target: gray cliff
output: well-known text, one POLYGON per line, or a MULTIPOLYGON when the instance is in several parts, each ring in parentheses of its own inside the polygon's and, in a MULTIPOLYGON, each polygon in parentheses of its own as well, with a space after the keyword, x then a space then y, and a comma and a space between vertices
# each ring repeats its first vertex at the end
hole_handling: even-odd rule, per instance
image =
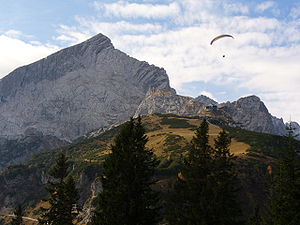
POLYGON ((193 115, 198 113, 203 106, 203 104, 191 97, 181 96, 171 91, 162 90, 156 89, 158 90, 150 90, 144 99, 138 107, 135 113, 134 118, 140 115, 144 115, 156 113, 167 113, 183 115, 193 115))
POLYGON ((266 133, 274 134, 274 127, 271 114, 268 111, 268 110, 262 101, 256 96, 250 96, 248 97, 241 98, 236 101, 224 103, 220 105, 223 111, 225 111, 232 119, 240 124, 242 128, 248 130, 266 133))
MULTIPOLYGON (((241 128, 248 130, 266 133, 278 135, 283 136, 287 135, 286 125, 283 120, 271 115, 266 107, 262 101, 256 96, 247 96, 249 97, 240 98, 239 100, 232 102, 223 103, 218 106, 227 113, 228 113, 235 122, 239 123, 241 128)), ((294 130, 294 134, 300 133, 300 127, 297 122, 291 122, 294 130)), ((300 137, 294 137, 298 140, 300 140, 300 137)))
POLYGON ((34 129, 43 134, 55 136, 61 139, 71 140, 92 130, 126 120, 132 116, 149 89, 159 88, 175 92, 170 88, 168 77, 164 69, 137 60, 114 48, 109 38, 99 33, 94 37, 80 44, 67 48, 34 63, 17 69, 0 80, 0 136, 7 138, 22 138, 27 129, 34 129))
MULTIPOLYGON (((229 126, 241 127, 241 128, 252 131, 281 135, 286 135, 285 125, 282 119, 279 119, 271 115, 262 101, 256 96, 250 96, 238 99, 237 101, 218 104, 218 103, 205 96, 200 96, 196 98, 181 96, 169 91, 160 90, 148 91, 145 98, 138 107, 135 116, 155 113, 170 113, 187 116, 192 115, 207 116, 205 117, 226 121, 229 126), (217 105, 215 110, 208 110, 205 106, 210 105, 217 105)), ((296 124, 295 123, 296 131, 300 130, 296 124)))

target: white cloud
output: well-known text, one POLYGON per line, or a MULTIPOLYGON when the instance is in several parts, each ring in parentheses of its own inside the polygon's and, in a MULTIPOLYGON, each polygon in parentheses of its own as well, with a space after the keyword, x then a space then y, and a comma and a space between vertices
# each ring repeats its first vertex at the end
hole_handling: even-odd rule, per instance
POLYGON ((53 46, 45 45, 41 45, 37 43, 33 44, 29 42, 27 43, 18 39, 14 38, 20 36, 22 32, 14 31, 9 31, 4 34, 0 35, 0 79, 6 75, 10 72, 17 67, 31 63, 56 51, 60 48, 53 46))
POLYGON ((158 19, 177 16, 176 15, 180 12, 180 8, 176 2, 171 3, 167 5, 157 4, 145 4, 133 3, 129 3, 125 1, 117 1, 119 2, 112 3, 108 3, 94 2, 94 5, 98 10, 103 11, 106 16, 109 16, 125 18, 145 18, 158 19))
POLYGON ((74 44, 81 42, 87 39, 93 35, 99 33, 101 33, 110 37, 114 37, 126 34, 147 34, 158 33, 162 31, 163 27, 159 24, 147 23, 139 24, 135 24, 128 22, 124 21, 110 22, 104 22, 98 21, 94 19, 90 20, 83 18, 77 17, 78 26, 72 26, 60 25, 59 31, 60 35, 56 37, 56 39, 74 44))
POLYGON ((249 7, 243 4, 236 3, 234 4, 228 3, 224 3, 223 8, 224 6, 225 13, 230 14, 234 14, 238 13, 243 14, 248 14, 249 12, 249 7))
POLYGON ((266 1, 264 2, 263 2, 259 4, 256 6, 256 10, 260 12, 263 12, 267 10, 276 6, 276 3, 273 1, 266 1))

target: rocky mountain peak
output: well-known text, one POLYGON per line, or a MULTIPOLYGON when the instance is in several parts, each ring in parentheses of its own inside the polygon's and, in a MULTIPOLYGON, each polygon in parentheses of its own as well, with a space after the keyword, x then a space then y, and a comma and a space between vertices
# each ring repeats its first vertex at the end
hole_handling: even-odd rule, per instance
POLYGON ((169 84, 169 80, 165 70, 145 62, 139 61, 114 48, 109 38, 100 33, 86 41, 62 50, 29 65, 18 68, 0 80, 0 136, 15 138, 22 136, 28 128, 33 129, 46 135, 52 135, 64 139, 71 140, 90 131, 122 121, 126 120, 133 115, 139 104, 144 98, 149 89, 163 89, 172 91, 169 84))
POLYGON ((260 104, 262 102, 258 96, 253 95, 249 96, 243 97, 237 100, 236 102, 240 104, 260 104))
POLYGON ((204 95, 201 95, 197 97, 194 99, 202 103, 207 104, 217 105, 219 103, 210 98, 204 95))
POLYGON ((237 100, 231 103, 229 102, 221 104, 224 111, 235 121, 241 124, 244 129, 261 132, 268 133, 274 133, 274 127, 271 115, 266 107, 259 97, 252 95, 253 96, 244 97, 237 100))

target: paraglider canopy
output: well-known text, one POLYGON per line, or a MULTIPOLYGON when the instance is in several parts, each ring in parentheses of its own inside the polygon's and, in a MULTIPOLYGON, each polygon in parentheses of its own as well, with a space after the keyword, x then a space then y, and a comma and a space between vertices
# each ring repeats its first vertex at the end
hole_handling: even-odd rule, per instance
POLYGON ((225 34, 221 34, 223 35, 220 35, 214 38, 210 43, 211 46, 215 41, 217 41, 218 40, 226 37, 230 37, 234 39, 235 38, 231 35, 225 34))

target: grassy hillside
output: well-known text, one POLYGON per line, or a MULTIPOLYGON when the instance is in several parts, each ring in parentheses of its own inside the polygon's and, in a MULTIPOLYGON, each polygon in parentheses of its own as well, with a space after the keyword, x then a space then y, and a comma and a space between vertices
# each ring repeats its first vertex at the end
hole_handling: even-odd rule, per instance
MULTIPOLYGON (((70 160, 72 171, 78 182, 81 193, 80 205, 82 205, 92 194, 91 185, 97 176, 101 175, 102 167, 101 165, 105 158, 110 152, 110 146, 113 142, 114 137, 124 125, 120 125, 93 138, 85 139, 64 147, 34 155, 25 165, 15 166, 11 167, 0 175, 0 187, 1 191, 0 200, 0 205, 6 205, 13 208, 15 203, 19 203, 33 207, 45 196, 45 192, 43 188, 47 180, 47 170, 52 164, 57 153, 62 151, 66 152, 70 160)), ((280 149, 284 147, 285 138, 277 136, 252 132, 234 128, 226 127, 221 127, 210 123, 209 128, 209 142, 213 146, 214 140, 222 128, 226 129, 232 138, 232 143, 230 148, 231 152, 237 156, 236 165, 241 181, 242 190, 241 193, 241 201, 245 203, 244 212, 248 212, 255 201, 262 202, 265 200, 266 193, 261 191, 267 185, 268 179, 266 171, 267 165, 272 164, 277 156, 280 149)), ((180 163, 182 155, 186 154, 195 130, 200 125, 201 121, 199 118, 191 117, 182 117, 174 115, 167 115, 155 114, 142 117, 142 122, 145 128, 148 139, 147 147, 153 150, 156 155, 161 160, 156 174, 158 182, 155 188, 165 192, 169 186, 169 182, 175 179, 180 167, 180 163)), ((35 213, 30 212, 33 216, 37 216, 39 212, 35 209, 35 213)), ((300 144, 298 141, 296 145, 299 150, 300 144)))

